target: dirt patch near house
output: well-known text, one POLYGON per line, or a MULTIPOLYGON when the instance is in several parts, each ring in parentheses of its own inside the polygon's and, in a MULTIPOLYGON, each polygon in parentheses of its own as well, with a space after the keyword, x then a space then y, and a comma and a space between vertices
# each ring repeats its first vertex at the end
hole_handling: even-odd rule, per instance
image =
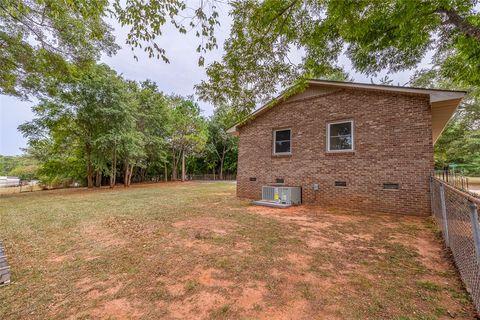
POLYGON ((412 239, 411 237, 406 237, 403 235, 398 235, 393 237, 393 241, 401 244, 405 246, 414 248, 415 252, 418 254, 418 258, 421 262, 423 266, 431 270, 438 272, 446 272, 451 270, 451 264, 446 256, 445 249, 441 246, 439 246, 438 240, 430 237, 429 238, 423 237, 416 237, 412 239))

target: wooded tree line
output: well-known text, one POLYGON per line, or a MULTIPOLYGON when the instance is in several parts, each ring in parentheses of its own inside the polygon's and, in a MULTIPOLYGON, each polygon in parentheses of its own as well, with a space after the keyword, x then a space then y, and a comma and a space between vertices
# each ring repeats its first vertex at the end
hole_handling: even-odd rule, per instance
POLYGON ((33 180, 37 178, 38 172, 38 161, 28 155, 12 156, 0 156, 0 176, 14 176, 18 177, 23 180, 33 180))
POLYGON ((231 112, 224 112, 224 108, 217 108, 213 116, 208 119, 202 116, 200 108, 192 99, 174 95, 166 95, 160 91, 156 84, 150 81, 137 82, 125 80, 106 65, 101 64, 86 69, 74 79, 63 83, 60 90, 54 95, 42 98, 33 109, 35 116, 33 120, 20 126, 19 129, 28 139, 27 153, 39 162, 38 177, 47 185, 60 185, 75 182, 85 183, 89 187, 97 187, 106 184, 113 188, 120 178, 125 187, 130 185, 132 180, 141 181, 162 178, 180 179, 185 181, 187 173, 216 173, 221 180, 225 171, 232 173, 236 171, 236 139, 225 132, 236 119, 231 112))

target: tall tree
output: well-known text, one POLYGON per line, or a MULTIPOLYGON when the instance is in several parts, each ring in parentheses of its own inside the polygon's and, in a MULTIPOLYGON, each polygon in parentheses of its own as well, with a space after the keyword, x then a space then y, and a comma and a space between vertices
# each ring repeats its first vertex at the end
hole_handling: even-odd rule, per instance
POLYGON ((104 20, 107 14, 108 0, 88 0, 66 1, 44 0, 1 0, 0 5, 0 94, 5 94, 25 97, 31 94, 45 93, 51 94, 56 92, 59 82, 67 81, 71 76, 75 76, 77 67, 83 67, 92 63, 99 58, 101 53, 114 54, 118 48, 114 41, 111 28, 104 20))
POLYGON ((173 103, 172 112, 172 122, 171 131, 169 135, 169 140, 172 151, 172 180, 178 180, 178 167, 180 162, 182 165, 182 174, 181 178, 183 182, 186 178, 185 165, 185 160, 186 156, 200 152, 204 147, 207 139, 206 126, 205 122, 200 113, 200 108, 191 100, 180 97, 172 97, 171 99, 173 103))
POLYGON ((328 77, 341 73, 339 59, 342 55, 350 59, 353 69, 368 75, 374 75, 383 70, 394 72, 414 68, 432 50, 436 56, 446 56, 443 69, 446 76, 460 83, 476 86, 480 85, 480 18, 475 0, 442 0, 422 1, 400 0, 365 1, 342 1, 268 0, 262 1, 249 0, 245 1, 231 1, 233 25, 224 47, 225 51, 222 61, 211 64, 207 69, 208 81, 203 81, 196 89, 202 98, 218 104, 230 104, 239 109, 252 110, 258 102, 268 99, 281 87, 286 87, 296 81, 315 76, 328 77), (302 59, 292 59, 291 51, 295 51, 302 59))
MULTIPOLYGON (((126 144, 121 143, 131 138, 131 133, 134 127, 134 107, 128 87, 124 80, 106 65, 98 65, 85 71, 79 79, 63 86, 61 94, 48 100, 44 99, 40 104, 33 109, 36 116, 32 121, 20 126, 20 129, 32 144, 45 139, 52 140, 54 145, 66 139, 75 141, 74 145, 79 147, 84 159, 85 173, 88 187, 93 187, 95 171, 105 168, 105 164, 100 161, 106 161, 105 154, 111 154, 115 160, 119 147, 126 155, 126 144)), ((112 170, 116 165, 116 161, 112 160, 112 170)), ((114 169, 109 173, 111 177, 115 175, 114 169)))
POLYGON ((215 110, 214 114, 208 122, 208 138, 205 150, 205 157, 210 168, 211 169, 216 169, 219 165, 219 179, 223 179, 224 167, 225 160, 228 153, 237 146, 238 139, 227 132, 228 129, 242 118, 242 114, 240 114, 231 108, 224 107, 220 107, 215 110))
POLYGON ((144 141, 144 152, 145 158, 143 159, 139 174, 141 181, 144 181, 146 175, 150 170, 155 169, 164 168, 169 150, 166 139, 170 128, 170 109, 168 103, 168 99, 159 90, 156 84, 149 80, 140 83, 135 95, 138 105, 138 109, 136 119, 136 127, 138 131, 142 133, 144 141))

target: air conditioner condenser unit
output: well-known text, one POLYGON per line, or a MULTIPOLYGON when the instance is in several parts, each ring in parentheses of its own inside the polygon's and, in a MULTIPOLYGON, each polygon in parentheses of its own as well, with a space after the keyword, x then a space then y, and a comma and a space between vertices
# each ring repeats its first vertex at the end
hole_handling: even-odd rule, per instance
POLYGON ((282 204, 290 205, 301 204, 301 187, 279 186, 262 186, 262 201, 264 201, 282 204))

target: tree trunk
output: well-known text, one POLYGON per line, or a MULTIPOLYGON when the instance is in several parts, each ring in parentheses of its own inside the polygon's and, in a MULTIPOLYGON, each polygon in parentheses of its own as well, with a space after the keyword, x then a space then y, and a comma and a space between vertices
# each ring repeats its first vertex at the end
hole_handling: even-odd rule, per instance
POLYGON ((182 172, 181 181, 184 182, 186 177, 185 170, 185 152, 182 151, 182 172))
POLYGON ((96 182, 96 187, 101 187, 101 184, 102 174, 100 170, 97 170, 96 173, 95 184, 96 182))
POLYGON ((89 188, 93 188, 93 171, 91 162, 88 162, 87 167, 87 187, 89 188))
POLYGON ((128 187, 129 171, 129 166, 130 168, 129 162, 130 161, 126 160, 124 162, 124 187, 128 187))
POLYGON ((89 188, 93 188, 93 167, 91 159, 91 147, 87 142, 86 146, 86 150, 87 162, 87 187, 89 188))
POLYGON ((165 161, 164 170, 164 181, 167 182, 168 180, 168 171, 167 164, 165 161))
POLYGON ((225 155, 226 151, 225 144, 223 147, 222 155, 220 161, 220 168, 219 179, 222 180, 223 180, 223 170, 225 155))
POLYGON ((173 152, 172 165, 172 180, 176 181, 178 178, 178 168, 177 170, 178 164, 178 160, 176 156, 175 152, 173 152))
POLYGON ((132 185, 131 184, 131 179, 133 174, 134 164, 131 164, 129 171, 128 182, 128 186, 132 185))
POLYGON ((112 163, 111 167, 112 166, 110 178, 110 188, 114 188, 115 187, 116 179, 116 164, 117 160, 116 155, 116 150, 113 152, 112 163))

